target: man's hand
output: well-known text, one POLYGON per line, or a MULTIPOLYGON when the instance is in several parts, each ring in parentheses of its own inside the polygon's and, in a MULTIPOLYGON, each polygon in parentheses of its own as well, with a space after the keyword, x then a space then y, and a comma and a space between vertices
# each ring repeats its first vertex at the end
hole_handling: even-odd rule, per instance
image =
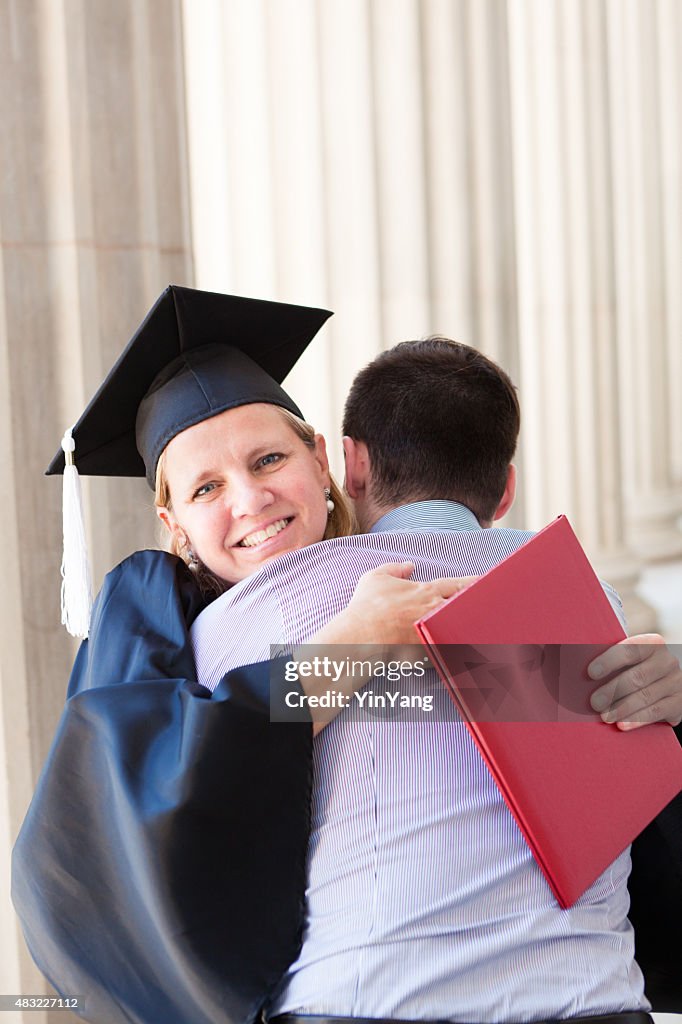
POLYGON ((626 639, 608 649, 588 665, 588 673, 593 680, 610 679, 592 694, 591 703, 594 710, 600 712, 603 721, 616 724, 622 730, 633 729, 652 722, 665 722, 678 726, 682 720, 682 670, 678 660, 666 645, 663 637, 658 634, 641 634, 626 639))

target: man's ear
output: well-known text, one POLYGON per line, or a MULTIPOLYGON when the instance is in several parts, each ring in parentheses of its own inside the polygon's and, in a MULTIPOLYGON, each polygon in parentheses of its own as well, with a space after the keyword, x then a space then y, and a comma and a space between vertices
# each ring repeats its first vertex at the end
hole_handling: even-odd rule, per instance
POLYGON ((370 468, 370 461, 367 447, 364 442, 355 440, 347 435, 342 438, 345 460, 345 488, 349 496, 355 500, 359 499, 365 496, 369 480, 370 468))
POLYGON ((513 504, 516 492, 516 467, 511 463, 508 468, 507 477, 504 493, 493 516, 493 521, 500 519, 509 511, 513 504))

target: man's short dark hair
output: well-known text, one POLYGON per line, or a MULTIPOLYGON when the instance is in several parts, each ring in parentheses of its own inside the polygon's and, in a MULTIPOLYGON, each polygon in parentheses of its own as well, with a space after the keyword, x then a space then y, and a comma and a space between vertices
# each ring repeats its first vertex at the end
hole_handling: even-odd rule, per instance
POLYGON ((345 407, 342 433, 366 444, 371 460, 372 497, 380 504, 393 506, 410 501, 434 499, 456 500, 470 508, 481 522, 490 522, 504 493, 508 468, 515 452, 520 423, 520 410, 515 388, 507 374, 490 359, 468 346, 440 337, 404 342, 382 353, 355 376, 345 407))

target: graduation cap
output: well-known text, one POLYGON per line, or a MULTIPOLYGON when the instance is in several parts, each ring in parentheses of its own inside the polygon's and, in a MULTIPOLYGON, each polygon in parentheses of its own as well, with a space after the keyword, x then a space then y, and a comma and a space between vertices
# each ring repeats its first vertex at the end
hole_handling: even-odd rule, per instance
POLYGON ((158 298, 75 426, 65 433, 61 448, 46 470, 48 475, 64 473, 64 558, 62 566, 62 621, 73 635, 86 635, 91 601, 78 473, 111 476, 145 476, 153 489, 159 457, 170 440, 183 430, 231 408, 253 403, 276 404, 303 418, 299 408, 279 385, 331 313, 325 310, 209 292, 171 285, 158 298), (71 601, 71 566, 76 565, 76 593, 88 592, 87 615, 81 598, 71 601))
MULTIPOLYGON (((171 285, 159 297, 72 430, 79 473, 91 475, 120 476, 145 476, 153 489, 158 458, 167 444, 178 432, 230 408, 257 402, 280 405, 302 418, 299 408, 279 385, 331 313, 330 311, 208 292, 171 285)), ((65 454, 60 450, 47 469, 47 475, 64 472, 65 454)))

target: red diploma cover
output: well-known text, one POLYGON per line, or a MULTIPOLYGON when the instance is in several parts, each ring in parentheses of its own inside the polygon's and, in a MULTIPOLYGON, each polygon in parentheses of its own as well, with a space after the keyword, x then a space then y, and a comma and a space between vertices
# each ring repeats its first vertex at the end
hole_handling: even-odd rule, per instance
POLYGON ((682 749, 670 725, 654 724, 626 733, 602 722, 589 705, 590 694, 601 684, 588 678, 585 667, 601 652, 626 636, 566 517, 561 516, 468 588, 415 624, 433 662, 452 695, 486 763, 561 907, 570 906, 682 788, 682 749))

